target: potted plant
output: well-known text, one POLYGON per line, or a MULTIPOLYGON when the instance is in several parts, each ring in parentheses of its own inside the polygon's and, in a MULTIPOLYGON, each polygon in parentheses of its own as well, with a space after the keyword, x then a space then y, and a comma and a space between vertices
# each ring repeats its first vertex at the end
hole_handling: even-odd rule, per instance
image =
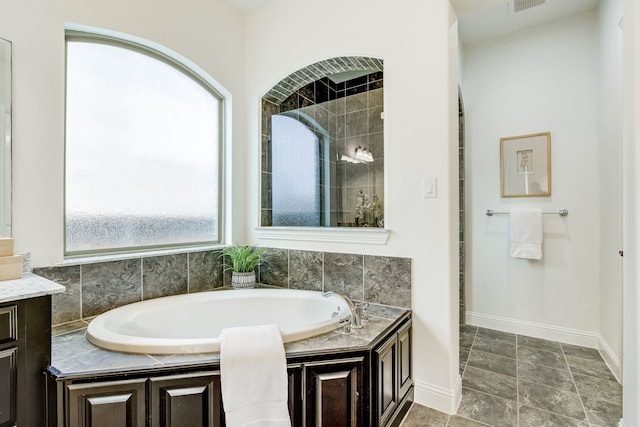
POLYGON ((245 246, 241 245, 232 245, 222 249, 221 257, 224 257, 226 267, 225 271, 232 268, 232 286, 235 288, 251 288, 255 286, 256 280, 255 275, 256 267, 264 261, 264 255, 266 250, 249 245, 245 246), (227 265, 227 260, 229 260, 232 265, 227 265))

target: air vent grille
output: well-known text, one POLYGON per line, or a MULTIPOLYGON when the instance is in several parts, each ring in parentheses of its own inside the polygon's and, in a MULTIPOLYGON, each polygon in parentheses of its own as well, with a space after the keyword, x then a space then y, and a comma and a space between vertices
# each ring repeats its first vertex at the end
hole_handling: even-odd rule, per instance
POLYGON ((511 9, 512 13, 518 13, 531 8, 535 7, 540 6, 548 2, 548 0, 510 0, 511 9))

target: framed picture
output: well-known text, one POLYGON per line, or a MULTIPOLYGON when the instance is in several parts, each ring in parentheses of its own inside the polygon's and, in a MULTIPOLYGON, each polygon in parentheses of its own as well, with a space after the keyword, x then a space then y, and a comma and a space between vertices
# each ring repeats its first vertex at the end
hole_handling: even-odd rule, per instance
POLYGON ((551 195, 551 179, 550 132, 500 138, 501 188, 501 197, 534 197, 551 195))

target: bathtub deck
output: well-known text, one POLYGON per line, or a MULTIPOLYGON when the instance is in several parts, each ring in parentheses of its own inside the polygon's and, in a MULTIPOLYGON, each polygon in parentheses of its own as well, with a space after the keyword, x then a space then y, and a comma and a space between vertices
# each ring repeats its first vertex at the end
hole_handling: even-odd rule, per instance
MULTIPOLYGON (((162 369, 169 370, 176 367, 207 365, 219 363, 219 353, 181 354, 170 355, 130 354, 106 350, 89 343, 84 336, 86 327, 53 335, 50 372, 58 378, 70 378, 91 375, 99 376, 162 369)), ((382 305, 369 304, 369 321, 365 323, 362 329, 352 329, 351 334, 345 334, 340 330, 284 345, 288 357, 324 354, 371 349, 388 330, 410 316, 410 310, 382 305)))

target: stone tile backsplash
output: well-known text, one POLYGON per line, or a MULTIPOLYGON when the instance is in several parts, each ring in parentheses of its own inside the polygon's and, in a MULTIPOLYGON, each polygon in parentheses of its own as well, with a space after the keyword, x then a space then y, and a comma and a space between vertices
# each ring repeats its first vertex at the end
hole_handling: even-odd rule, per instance
MULTIPOLYGON (((113 308, 133 302, 165 296, 211 290, 231 285, 231 272, 225 272, 219 250, 161 256, 145 257, 87 264, 34 268, 34 273, 66 286, 66 292, 52 296, 52 324, 56 325, 93 317, 113 308)), ((406 258, 268 248, 265 263, 259 267, 258 279, 261 283, 284 288, 342 292, 354 300, 411 308, 411 258, 406 258)))

